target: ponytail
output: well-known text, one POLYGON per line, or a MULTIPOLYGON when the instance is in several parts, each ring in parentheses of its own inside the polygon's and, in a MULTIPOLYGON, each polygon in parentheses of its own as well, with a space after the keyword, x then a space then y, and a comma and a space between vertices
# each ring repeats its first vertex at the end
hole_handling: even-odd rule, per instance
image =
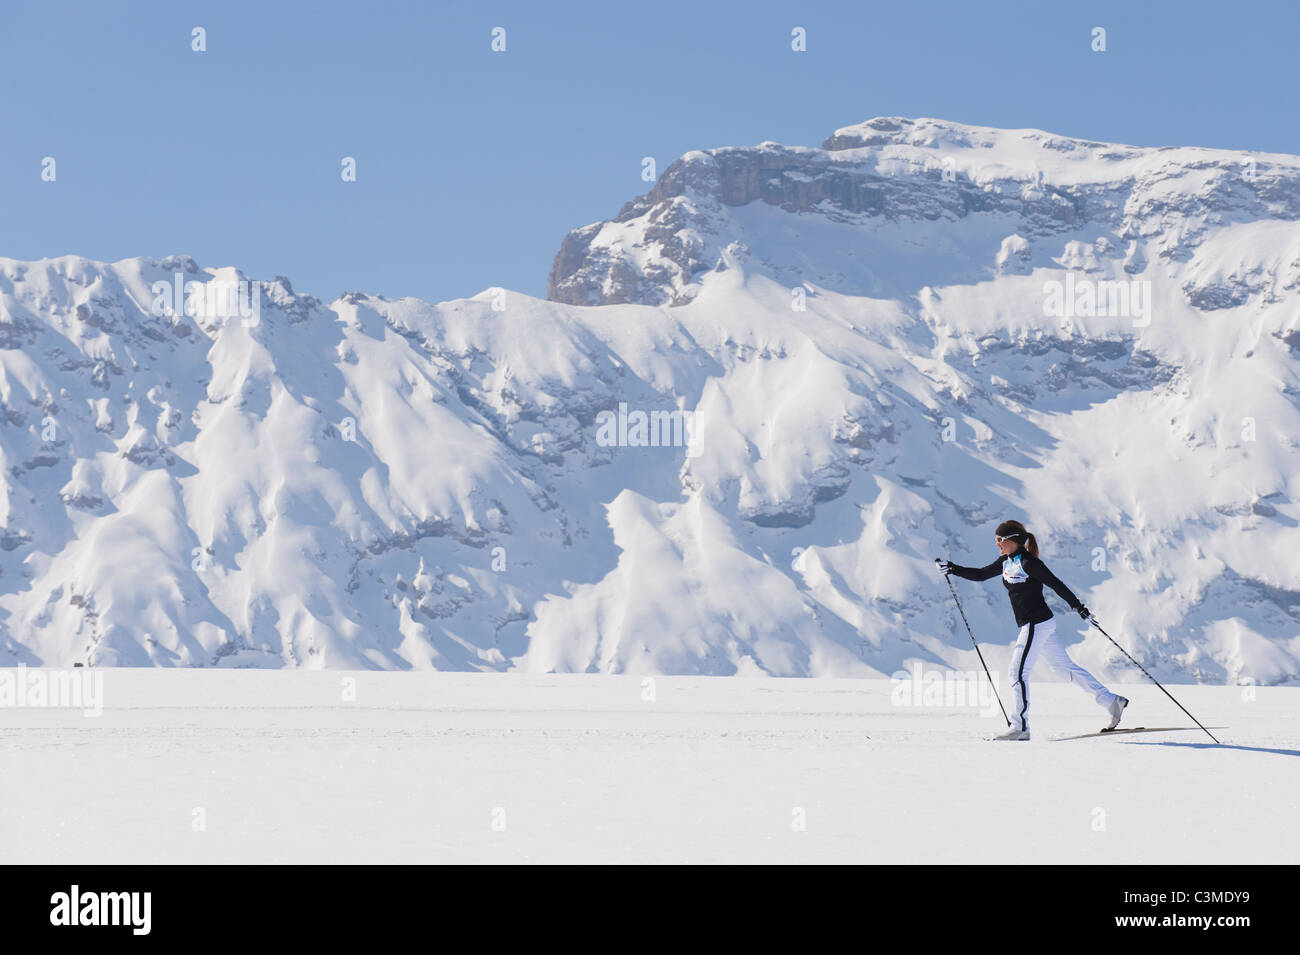
POLYGON ((1025 550, 1034 557, 1038 557, 1039 550, 1035 535, 1029 533, 1022 523, 1012 520, 1007 520, 998 525, 995 533, 1000 537, 1006 537, 1021 541, 1025 550))

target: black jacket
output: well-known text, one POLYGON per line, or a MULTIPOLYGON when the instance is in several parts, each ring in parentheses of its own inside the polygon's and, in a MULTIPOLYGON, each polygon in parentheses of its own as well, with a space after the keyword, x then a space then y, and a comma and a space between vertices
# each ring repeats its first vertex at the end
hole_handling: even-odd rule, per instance
POLYGON ((1076 612, 1084 605, 1041 561, 1022 547, 1012 554, 998 559, 986 567, 973 569, 949 563, 949 572, 965 579, 979 581, 988 580, 1000 573, 1009 595, 1017 626, 1044 622, 1053 616, 1043 597, 1043 584, 1048 585, 1076 612))

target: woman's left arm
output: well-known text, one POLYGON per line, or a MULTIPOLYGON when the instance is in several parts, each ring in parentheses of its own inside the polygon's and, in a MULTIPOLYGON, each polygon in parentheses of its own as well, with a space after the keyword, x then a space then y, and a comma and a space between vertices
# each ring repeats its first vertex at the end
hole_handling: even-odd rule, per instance
POLYGON ((1039 558, 1026 555, 1026 559, 1022 559, 1021 565, 1027 574, 1033 579, 1049 587, 1074 610, 1081 613, 1086 609, 1082 603, 1072 591, 1057 578, 1039 558))

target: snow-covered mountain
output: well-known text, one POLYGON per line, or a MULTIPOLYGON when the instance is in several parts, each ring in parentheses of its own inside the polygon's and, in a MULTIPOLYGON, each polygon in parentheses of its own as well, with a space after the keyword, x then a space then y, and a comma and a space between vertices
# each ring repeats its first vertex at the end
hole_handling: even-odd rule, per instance
MULTIPOLYGON (((1182 680, 1285 682, 1300 679, 1300 450, 1300 158, 1188 148, 1144 149, 928 120, 880 119, 839 130, 818 149, 765 144, 687 153, 613 219, 571 232, 556 255, 547 302, 499 289, 441 304, 352 293, 327 304, 295 292, 285 278, 253 283, 233 268, 206 269, 184 257, 97 263, 74 257, 28 262, 0 259, 0 627, 10 663, 350 667, 850 676, 892 672, 911 660, 978 666, 933 557, 988 563, 997 521, 1019 517, 1038 534, 1046 561, 1156 675, 1182 680)), ((971 623, 995 660, 1014 630, 1000 582, 958 584, 971 623)), ((1110 643, 1062 611, 1063 635, 1087 634, 1079 662, 1121 676, 1110 643)))

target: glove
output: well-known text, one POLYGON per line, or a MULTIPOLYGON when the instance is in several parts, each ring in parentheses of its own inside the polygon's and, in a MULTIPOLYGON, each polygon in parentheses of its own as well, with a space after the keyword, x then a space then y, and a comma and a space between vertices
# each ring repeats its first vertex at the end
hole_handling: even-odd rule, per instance
POLYGON ((939 572, 945 576, 951 573, 952 566, 951 562, 944 560, 936 559, 936 562, 939 572))
POLYGON ((1086 606, 1081 605, 1077 610, 1080 617, 1085 620, 1089 619, 1091 617, 1091 613, 1086 606))

